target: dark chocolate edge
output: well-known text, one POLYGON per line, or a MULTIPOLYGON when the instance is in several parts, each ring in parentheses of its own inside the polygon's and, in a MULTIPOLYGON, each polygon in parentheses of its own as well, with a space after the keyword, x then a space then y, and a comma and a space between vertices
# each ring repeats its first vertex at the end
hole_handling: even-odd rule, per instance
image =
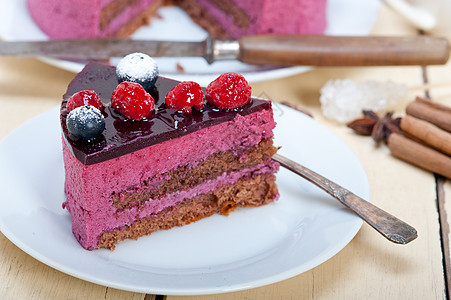
MULTIPOLYGON (((252 103, 257 102, 258 104, 240 109, 228 111, 224 110, 224 116, 202 122, 201 126, 194 126, 187 128, 176 129, 171 132, 165 132, 160 134, 167 137, 154 136, 150 137, 138 137, 128 143, 117 146, 112 146, 108 145, 101 150, 90 154, 85 154, 76 147, 76 142, 69 140, 63 129, 66 127, 65 122, 65 118, 67 114, 65 107, 67 101, 70 96, 68 90, 75 81, 82 76, 83 71, 90 65, 96 64, 105 67, 110 67, 114 69, 116 67, 103 63, 95 62, 91 62, 86 65, 82 71, 75 76, 69 84, 67 90, 63 96, 63 100, 60 107, 60 122, 62 129, 62 133, 63 139, 70 151, 79 161, 85 165, 90 165, 95 164, 119 157, 165 141, 184 136, 202 129, 214 126, 234 119, 238 114, 244 116, 258 111, 271 109, 272 105, 270 101, 252 97, 251 100, 252 103)), ((160 77, 165 80, 173 81, 174 85, 180 82, 176 80, 160 77)))

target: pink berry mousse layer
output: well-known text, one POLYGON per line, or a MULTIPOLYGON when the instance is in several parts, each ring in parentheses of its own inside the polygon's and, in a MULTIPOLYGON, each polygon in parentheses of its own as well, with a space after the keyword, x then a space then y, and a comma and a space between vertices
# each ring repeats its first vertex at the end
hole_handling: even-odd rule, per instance
POLYGON ((92 249, 96 248, 102 233, 126 226, 137 220, 153 215, 168 207, 173 206, 182 201, 216 189, 222 186, 233 184, 240 178, 254 176, 258 174, 273 174, 277 169, 277 164, 271 161, 263 165, 258 165, 247 169, 224 174, 216 178, 200 184, 191 189, 178 191, 157 199, 150 199, 140 206, 123 209, 118 209, 112 205, 112 193, 117 193, 135 186, 147 178, 158 178, 158 174, 163 174, 181 165, 195 167, 199 162, 212 155, 219 152, 232 151, 239 155, 247 148, 273 136, 272 130, 275 126, 272 110, 263 110, 244 116, 238 115, 232 120, 210 127, 205 128, 173 140, 168 140, 137 151, 95 164, 87 165, 80 162, 63 141, 63 154, 66 174, 65 189, 67 200, 65 204, 73 218, 73 233, 83 247, 87 249, 92 249))
POLYGON ((162 1, 158 0, 125 1, 111 0, 27 0, 28 11, 35 22, 46 35, 53 39, 80 38, 93 38, 113 36, 118 32, 132 20, 139 17, 141 13, 147 11, 151 5, 154 12, 160 6, 162 1), (131 2, 131 5, 124 6, 127 2, 131 2))

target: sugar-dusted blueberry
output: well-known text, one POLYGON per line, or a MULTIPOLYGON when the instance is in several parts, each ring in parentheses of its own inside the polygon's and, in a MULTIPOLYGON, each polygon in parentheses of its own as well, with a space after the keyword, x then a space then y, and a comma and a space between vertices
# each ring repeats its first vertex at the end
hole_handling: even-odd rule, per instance
POLYGON ((143 53, 133 53, 128 55, 121 59, 117 66, 116 71, 117 78, 119 83, 124 81, 133 82, 140 84, 147 90, 150 90, 155 84, 159 74, 158 66, 154 59, 147 55, 143 53))
POLYGON ((105 127, 105 120, 100 110, 92 106, 80 106, 73 109, 68 115, 66 119, 67 130, 71 133, 74 137, 89 140, 95 139, 104 131, 105 127))

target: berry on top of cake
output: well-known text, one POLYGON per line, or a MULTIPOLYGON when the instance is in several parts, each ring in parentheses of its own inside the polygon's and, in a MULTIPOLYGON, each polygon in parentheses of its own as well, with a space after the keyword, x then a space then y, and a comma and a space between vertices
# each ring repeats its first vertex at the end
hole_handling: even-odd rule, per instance
POLYGON ((150 19, 155 15, 158 8, 168 4, 180 6, 191 18, 195 22, 217 38, 238 38, 244 35, 275 34, 322 34, 326 26, 326 12, 327 0, 285 0, 281 1, 269 0, 139 0, 132 1, 114 0, 27 0, 27 4, 30 15, 43 32, 53 39, 72 38, 128 37, 141 26, 149 23, 150 19))
POLYGON ((84 90, 76 93, 71 96, 68 101, 66 107, 68 112, 80 106, 86 106, 84 105, 92 106, 98 109, 98 110, 102 110, 103 105, 99 97, 96 93, 95 91, 89 90, 84 90))
POLYGON ((233 109, 238 108, 243 106, 249 102, 251 98, 251 88, 243 76, 239 74, 233 72, 229 72, 221 75, 209 84, 206 89, 206 97, 208 101, 217 107, 224 109, 233 109))
POLYGON ((199 84, 195 82, 191 81, 185 81, 178 84, 166 95, 165 102, 168 108, 170 108, 185 112, 185 113, 190 114, 193 107, 199 111, 203 109, 205 102, 203 91, 199 84))
POLYGON ((119 82, 115 67, 100 63, 89 63, 70 83, 61 105, 61 119, 65 176, 65 193, 67 198, 63 205, 72 214, 72 232, 84 249, 113 248, 121 240, 147 235, 157 230, 186 225, 217 213, 226 215, 238 207, 265 205, 277 199, 278 191, 274 179, 279 165, 271 159, 277 150, 273 143, 273 130, 275 126, 271 102, 250 97, 250 86, 236 73, 220 75, 240 84, 234 89, 226 81, 217 80, 214 84, 215 97, 205 98, 208 91, 193 82, 180 82, 161 77, 157 78, 155 85, 145 90, 140 84, 126 81, 119 82), (69 112, 69 105, 81 94, 97 95, 103 104, 99 109, 96 101, 74 101, 81 104, 69 112), (103 120, 104 125, 90 129, 95 120, 103 120))
POLYGON ((111 106, 117 111, 127 118, 135 120, 141 120, 149 118, 152 114, 154 110, 155 101, 149 93, 145 90, 143 86, 137 83, 124 81, 119 84, 113 92, 111 99, 111 106))
POLYGON ((88 140, 93 140, 101 134, 105 128, 105 121, 103 116, 101 112, 96 108, 92 106, 79 106, 69 112, 66 121, 67 130, 73 137, 88 140))
POLYGON ((116 74, 119 82, 127 81, 132 82, 138 83, 146 89, 150 89, 154 86, 159 74, 158 66, 156 61, 149 56, 143 53, 131 53, 120 60, 116 68, 116 74))

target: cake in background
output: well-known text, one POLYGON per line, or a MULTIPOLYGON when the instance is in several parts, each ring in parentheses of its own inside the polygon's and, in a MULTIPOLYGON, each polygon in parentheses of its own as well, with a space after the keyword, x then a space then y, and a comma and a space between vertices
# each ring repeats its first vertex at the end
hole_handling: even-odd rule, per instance
POLYGON ((155 15, 158 8, 163 4, 163 0, 140 0, 136 1, 110 0, 27 0, 28 11, 35 22, 44 33, 52 39, 81 38, 118 37, 128 37, 142 25, 148 24, 150 18, 155 15))
POLYGON ((140 0, 27 0, 28 9, 34 21, 46 35, 53 39, 78 38, 128 37, 141 26, 149 23, 151 18, 156 14, 157 9, 164 5, 178 5, 198 24, 216 38, 238 38, 244 35, 277 34, 322 34, 326 27, 326 12, 327 0, 288 0, 284 1, 262 0, 140 0))

